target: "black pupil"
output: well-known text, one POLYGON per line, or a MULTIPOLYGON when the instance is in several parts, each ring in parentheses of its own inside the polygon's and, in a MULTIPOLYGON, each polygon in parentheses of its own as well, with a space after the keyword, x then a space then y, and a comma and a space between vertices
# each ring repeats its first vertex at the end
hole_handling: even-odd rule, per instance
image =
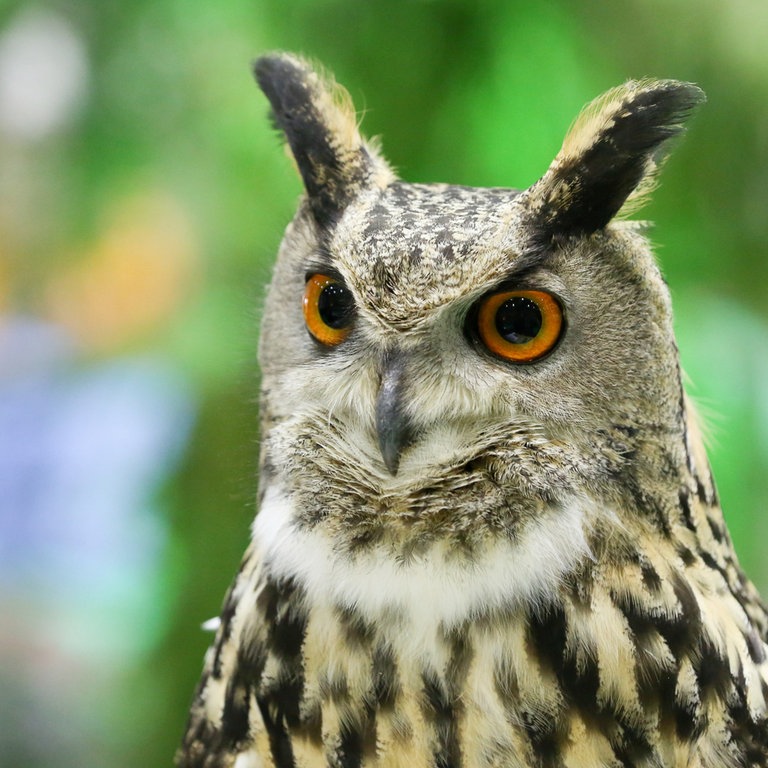
POLYGON ((348 289, 336 281, 328 284, 321 290, 318 300, 318 312, 321 319, 329 328, 340 329, 348 325, 352 309, 352 297, 348 289))
POLYGON ((498 333, 507 341, 513 344, 523 344, 536 337, 542 328, 542 315, 539 306, 531 299, 524 297, 514 297, 504 301, 496 312, 495 323, 498 333))

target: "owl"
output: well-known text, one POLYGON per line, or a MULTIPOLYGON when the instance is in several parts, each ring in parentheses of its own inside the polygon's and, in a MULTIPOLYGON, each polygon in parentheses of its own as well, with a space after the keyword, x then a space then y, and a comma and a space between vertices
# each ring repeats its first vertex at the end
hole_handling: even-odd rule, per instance
POLYGON ((176 760, 180 768, 620 768, 739 768, 768 765, 768 611, 737 561, 723 518, 693 409, 683 390, 668 293, 640 224, 625 219, 649 191, 668 146, 704 95, 695 85, 669 80, 630 81, 599 97, 576 119, 552 165, 526 190, 402 182, 375 144, 362 138, 348 95, 295 54, 278 53, 258 59, 254 71, 303 180, 305 194, 282 242, 265 306, 259 355, 262 374, 259 496, 251 543, 227 595, 176 760))

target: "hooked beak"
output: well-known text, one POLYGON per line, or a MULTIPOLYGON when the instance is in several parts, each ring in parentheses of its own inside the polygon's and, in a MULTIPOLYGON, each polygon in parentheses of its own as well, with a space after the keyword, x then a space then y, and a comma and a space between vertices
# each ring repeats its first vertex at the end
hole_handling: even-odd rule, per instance
POLYGON ((401 453, 410 442, 412 437, 412 427, 403 407, 405 372, 405 355, 400 351, 395 350, 387 355, 383 363, 380 387, 376 403, 376 426, 381 454, 389 471, 393 476, 397 474, 401 453))

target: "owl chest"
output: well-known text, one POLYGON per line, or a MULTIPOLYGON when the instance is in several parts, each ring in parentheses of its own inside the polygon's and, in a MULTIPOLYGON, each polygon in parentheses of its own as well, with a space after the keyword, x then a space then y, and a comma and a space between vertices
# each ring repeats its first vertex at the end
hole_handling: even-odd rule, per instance
MULTIPOLYGON (((254 530, 255 542, 264 550, 269 598, 264 600, 270 647, 258 692, 259 704, 274 727, 289 740, 296 765, 383 766, 529 766, 540 750, 562 742, 572 726, 565 710, 566 697, 556 670, 565 648, 564 617, 539 610, 559 596, 564 577, 592 556, 585 535, 587 511, 579 502, 549 510, 515 540, 497 541, 465 558, 438 543, 410 558, 397 557, 387 548, 372 549, 351 558, 320 532, 295 527, 290 503, 278 493, 267 493, 254 530)), ((608 765, 590 754, 590 766, 608 765)))
POLYGON ((593 637, 602 631, 605 650, 615 648, 614 658, 581 655, 567 633, 564 614, 557 608, 540 609, 511 604, 508 608, 467 616, 453 623, 436 622, 427 604, 422 615, 393 610, 374 621, 356 609, 319 603, 305 610, 278 609, 271 635, 273 641, 257 696, 269 732, 260 740, 264 756, 290 752, 295 768, 391 766, 397 768, 527 768, 532 765, 592 768, 626 765, 688 766, 693 744, 662 727, 669 718, 652 709, 645 711, 637 695, 633 656, 624 636, 610 636, 610 625, 594 618, 593 637), (632 763, 633 749, 646 757, 632 763))
POLYGON ((451 627, 433 625, 430 632, 408 616, 394 612, 374 625, 354 611, 324 606, 308 611, 296 656, 276 648, 270 655, 261 687, 261 703, 283 718, 296 766, 487 766, 528 766, 533 756, 530 729, 547 728, 558 719, 561 700, 554 677, 549 680, 529 657, 530 633, 519 616, 461 622, 451 627))
POLYGON ((538 743, 554 728, 562 729, 563 695, 550 661, 534 650, 549 631, 546 623, 530 624, 534 609, 557 593, 563 575, 588 556, 578 508, 560 510, 516 542, 499 542, 474 559, 458 558, 439 545, 405 562, 380 549, 353 559, 337 553, 321 534, 302 532, 280 521, 280 506, 264 506, 256 540, 269 549, 266 619, 270 646, 257 698, 273 726, 281 722, 297 766, 510 766, 531 766, 538 743))

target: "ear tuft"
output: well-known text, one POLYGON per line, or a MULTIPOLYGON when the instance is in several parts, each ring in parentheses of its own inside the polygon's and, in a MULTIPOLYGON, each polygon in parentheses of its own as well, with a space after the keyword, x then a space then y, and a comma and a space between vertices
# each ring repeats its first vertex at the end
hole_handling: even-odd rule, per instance
POLYGON ((703 92, 696 85, 670 80, 644 80, 629 82, 604 94, 585 108, 576 120, 565 138, 562 148, 545 175, 529 190, 538 225, 550 235, 591 233, 604 227, 624 208, 636 209, 653 186, 658 169, 666 153, 669 140, 683 132, 684 124, 696 106, 706 100, 703 92))
POLYGON ((257 82, 271 104, 273 122, 286 138, 303 180, 313 216, 321 226, 328 226, 339 216, 351 199, 365 189, 374 186, 384 187, 394 179, 394 175, 376 149, 362 138, 358 130, 355 111, 349 94, 329 77, 324 77, 304 59, 290 53, 273 53, 259 58, 253 66, 257 82))

